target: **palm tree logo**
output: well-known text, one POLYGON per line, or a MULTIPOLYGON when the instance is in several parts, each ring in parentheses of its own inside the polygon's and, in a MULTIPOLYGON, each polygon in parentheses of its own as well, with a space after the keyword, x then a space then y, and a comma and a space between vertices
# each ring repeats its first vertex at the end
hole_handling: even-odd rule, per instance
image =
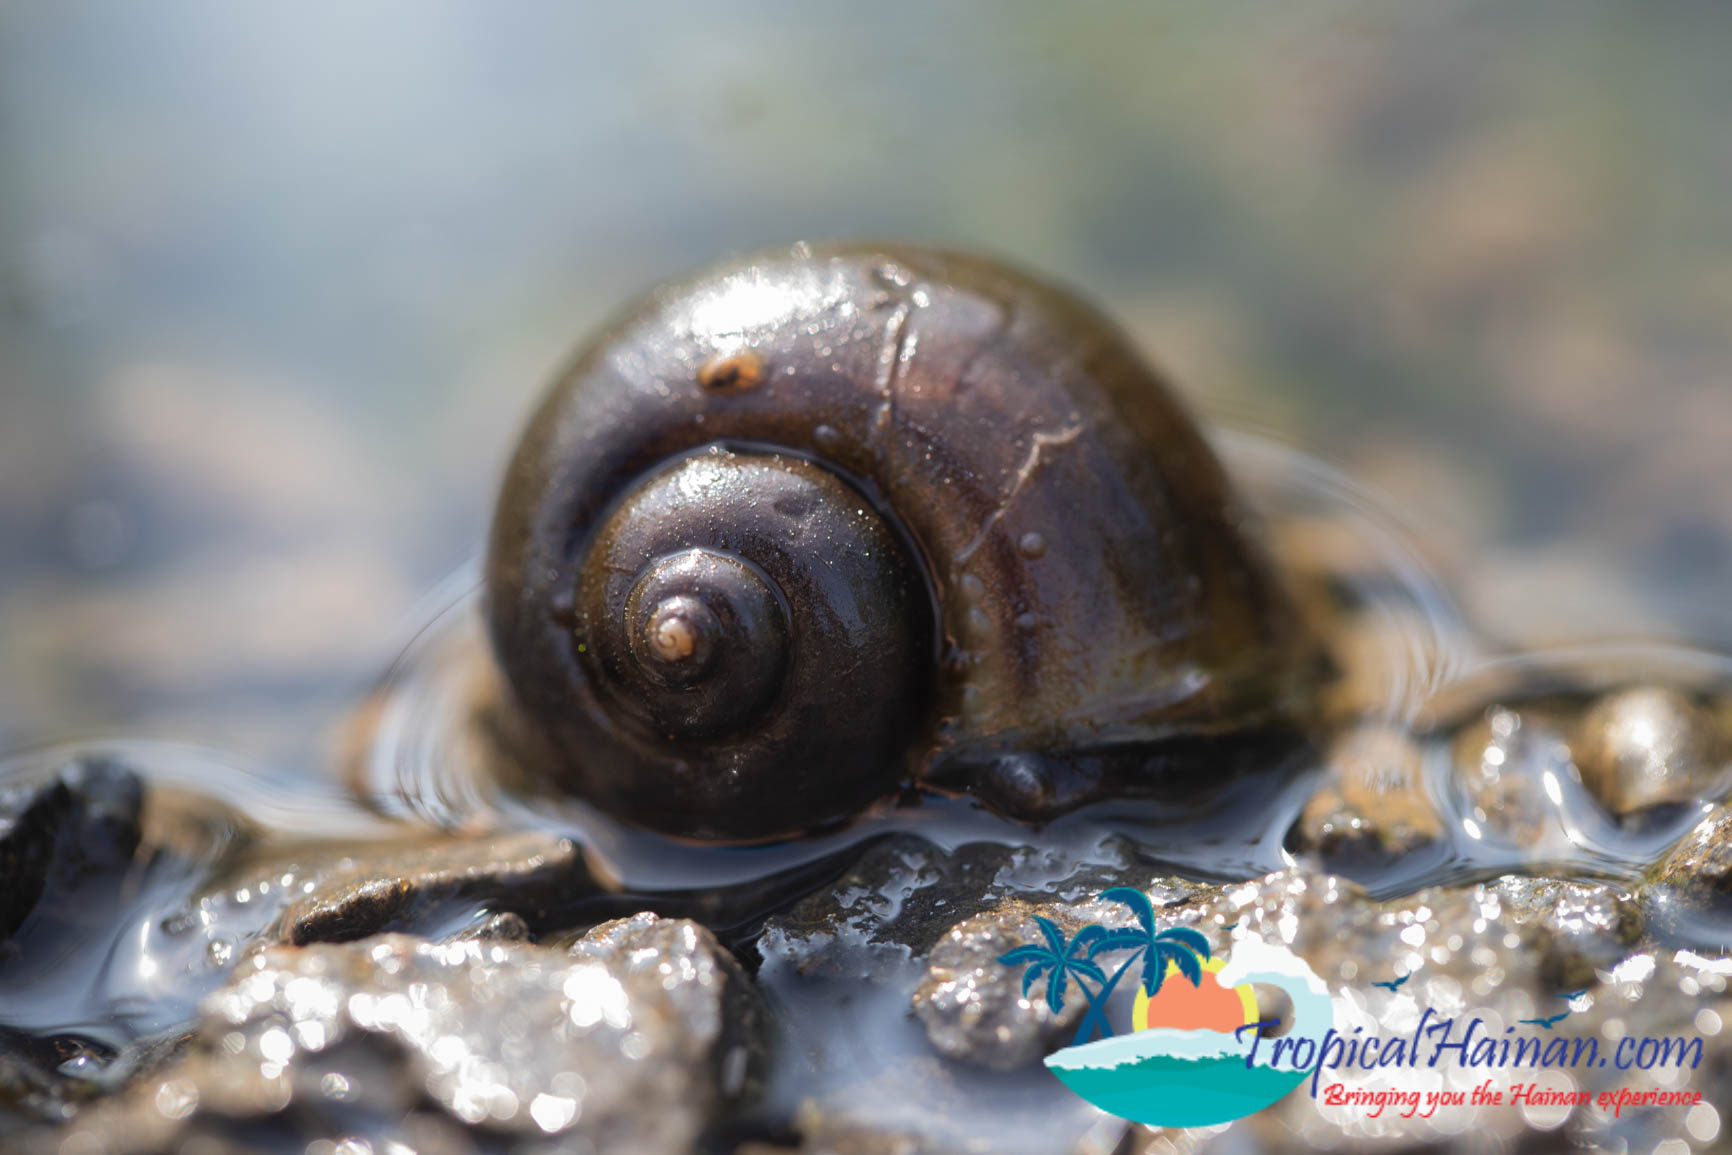
POLYGON ((1160 989, 1170 970, 1175 969, 1195 987, 1201 984, 1202 962, 1212 957, 1208 941, 1199 931, 1181 926, 1156 930, 1153 906, 1140 890, 1119 886, 1102 892, 1101 899, 1129 907, 1134 919, 1134 926, 1108 929, 1096 924, 1085 926, 1070 940, 1049 918, 1035 917, 1045 942, 1019 946, 999 957, 1001 964, 1027 967, 1022 988, 1026 998, 1035 983, 1046 978, 1046 1002, 1055 1014, 1063 1009, 1065 991, 1073 981, 1089 1004, 1071 1045, 1084 1045, 1097 1035, 1105 1039, 1114 1035, 1105 1015, 1105 1008, 1120 980, 1136 966, 1144 993, 1152 998, 1160 989), (1124 952, 1110 978, 1096 960, 1101 955, 1124 952))
MULTIPOLYGON (((1063 931, 1049 919, 1037 915, 1035 919, 1044 937, 1044 943, 1018 946, 1000 957, 999 962, 1010 966, 1027 965, 1023 983, 1024 998, 1041 978, 1046 977, 1046 1002, 1055 1014, 1063 1010, 1065 990, 1073 980, 1094 1006, 1094 997, 1084 979, 1094 982, 1099 990, 1108 981, 1102 969, 1091 957, 1107 931, 1098 925, 1085 926, 1073 939, 1067 940, 1063 931)), ((1080 1033, 1077 1041, 1087 1041, 1080 1033)))

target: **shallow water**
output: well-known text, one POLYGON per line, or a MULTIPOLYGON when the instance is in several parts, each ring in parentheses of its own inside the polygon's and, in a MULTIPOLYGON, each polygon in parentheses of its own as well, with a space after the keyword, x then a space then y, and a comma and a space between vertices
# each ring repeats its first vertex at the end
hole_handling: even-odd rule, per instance
MULTIPOLYGON (((642 909, 700 918, 754 966, 778 1027, 760 1126, 780 1134, 816 1102, 833 1117, 947 1141, 990 1135, 998 1149, 1040 1151, 1086 1140, 1099 1118, 1036 1069, 1008 1075, 947 1065, 934 1074, 932 1051, 907 1002, 926 966, 916 945, 883 936, 939 861, 1000 854, 991 892, 1084 901, 1088 887, 1066 882, 1097 868, 1226 883, 1295 866, 1291 831, 1327 772, 1324 745, 1181 806, 1127 800, 1096 805, 1033 830, 960 799, 931 796, 890 799, 840 829, 766 847, 707 847, 627 827, 576 800, 519 794, 504 784, 484 720, 499 691, 481 633, 476 570, 467 566, 431 595, 429 618, 346 727, 347 761, 324 778, 277 773, 208 751, 156 742, 117 742, 31 751, 0 766, 0 782, 37 782, 74 757, 116 759, 148 782, 157 832, 178 821, 183 832, 127 873, 122 887, 68 916, 32 916, 0 960, 0 1020, 61 1073, 99 1088, 116 1086, 155 1042, 174 1038, 240 957, 333 860, 367 861, 405 846, 521 831, 549 832, 577 845, 594 893, 572 895, 534 928, 542 941, 567 942, 593 921, 642 909), (835 891, 851 909, 828 974, 806 974, 778 916, 806 894, 821 894, 873 847, 900 845, 919 846, 875 893, 835 891)), ((1461 784, 1456 738, 1497 705, 1532 715, 1579 709, 1599 691, 1634 684, 1672 685, 1709 699, 1732 688, 1732 657, 1656 643, 1596 644, 1536 653, 1507 653, 1470 627, 1395 510, 1349 478, 1302 453, 1250 435, 1221 431, 1214 439, 1297 586, 1331 606, 1321 632, 1355 621, 1359 644, 1340 677, 1355 693, 1326 699, 1326 731, 1373 724, 1413 736, 1423 752, 1423 787, 1442 829, 1433 844, 1386 862, 1339 866, 1379 898, 1513 873, 1633 881, 1711 808, 1711 799, 1652 809, 1635 823, 1613 819, 1569 766, 1538 760, 1511 770, 1530 775, 1545 799, 1526 828, 1478 809, 1461 784), (1326 532, 1330 568, 1288 539, 1326 532)), ((423 912, 406 929, 438 938, 479 922, 490 908, 457 900, 423 912)), ((1690 916, 1669 927, 1673 942, 1711 947, 1732 937, 1720 919, 1690 916)))

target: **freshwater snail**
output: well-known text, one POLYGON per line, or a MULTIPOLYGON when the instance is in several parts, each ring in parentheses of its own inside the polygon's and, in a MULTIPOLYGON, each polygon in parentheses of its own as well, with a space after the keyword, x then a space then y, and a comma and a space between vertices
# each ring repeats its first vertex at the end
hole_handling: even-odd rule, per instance
POLYGON ((486 566, 488 632, 514 707, 550 781, 628 819, 672 834, 731 840, 774 838, 844 817, 907 782, 971 791, 1011 816, 1038 820, 1107 793, 1154 787, 1180 770, 1224 768, 1227 737, 1288 741, 1304 711, 1307 649, 1278 582, 1240 527, 1242 515, 1218 463, 1185 412, 1109 321, 1068 295, 985 260, 906 247, 799 248, 750 257, 655 292, 587 345, 541 404, 513 457, 496 511, 486 566))

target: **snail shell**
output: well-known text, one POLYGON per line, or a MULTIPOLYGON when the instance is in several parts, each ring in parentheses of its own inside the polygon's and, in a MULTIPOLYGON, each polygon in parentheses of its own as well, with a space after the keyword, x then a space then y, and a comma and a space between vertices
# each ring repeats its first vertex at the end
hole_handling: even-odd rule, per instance
POLYGON ((670 833, 740 841, 785 835, 844 817, 910 779, 974 789, 1000 810, 1031 819, 1173 772, 1172 750, 1198 751, 1222 735, 1264 732, 1304 713, 1304 645, 1282 590, 1252 542, 1220 466, 1181 406, 1108 321, 1070 296, 986 260, 902 247, 799 248, 750 257, 656 292, 588 344, 540 406, 513 458, 496 512, 486 570, 491 643, 548 779, 622 816, 670 833))

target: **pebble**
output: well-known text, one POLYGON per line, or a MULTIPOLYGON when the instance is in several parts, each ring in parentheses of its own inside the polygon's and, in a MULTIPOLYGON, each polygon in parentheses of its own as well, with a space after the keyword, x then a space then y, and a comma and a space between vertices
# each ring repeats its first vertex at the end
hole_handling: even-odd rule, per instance
POLYGON ((1636 894, 1613 884, 1509 875, 1494 884, 1496 891, 1511 905, 1510 925, 1517 927, 1530 951, 1538 958, 1538 979, 1543 990, 1566 991, 1592 986, 1599 971, 1610 969, 1634 947, 1646 928, 1636 894))
POLYGON ((1728 788, 1727 766, 1711 715, 1688 696, 1670 687, 1644 686, 1614 692, 1599 699, 1580 720, 1574 748, 1584 781, 1608 810, 1619 816, 1665 803, 1689 803, 1719 798, 1728 788))
POLYGON ((1732 915, 1732 808, 1722 804, 1711 812, 1674 846, 1651 872, 1648 890, 1650 904, 1662 923, 1672 924, 1683 918, 1700 915, 1724 917, 1732 915))
POLYGON ((747 1058, 761 1050, 761 1014, 747 978, 709 932, 692 922, 641 915, 596 927, 569 950, 481 940, 436 943, 390 934, 355 943, 270 948, 248 958, 227 987, 208 1000, 186 1057, 79 1116, 68 1130, 32 1135, 36 1151, 101 1150, 109 1155, 191 1149, 200 1141, 221 1143, 270 1117, 299 1142, 364 1137, 376 1151, 387 1144, 470 1150, 463 1125, 524 1139, 559 1136, 563 1148, 652 1154, 686 1152, 754 1086, 747 1058))
POLYGON ((1038 909, 1014 900, 993 911, 971 917, 953 926, 929 953, 927 973, 913 994, 912 1005, 934 1047, 945 1056, 991 1069, 1008 1070, 1027 1065, 1068 1041, 1086 1008, 1084 1000, 1073 993, 1060 1012, 1053 1012, 1044 995, 1045 983, 1036 983, 1024 997, 1022 972, 998 962, 1001 956, 1020 944, 1041 941, 1036 913, 1052 919, 1069 936, 1083 923, 1058 908, 1038 909))
POLYGON ((511 912, 492 914, 483 912, 470 923, 448 938, 454 940, 533 942, 533 936, 525 920, 520 916, 511 912))
POLYGON ((1421 750, 1410 736, 1391 727, 1372 726, 1350 732, 1333 745, 1326 756, 1327 777, 1300 814, 1292 836, 1297 851, 1318 853, 1326 869, 1351 875, 1358 869, 1380 870, 1396 859, 1434 844, 1443 836, 1443 823, 1424 785, 1421 750))
POLYGON ((292 901, 265 937, 298 945, 320 942, 346 942, 385 932, 428 933, 483 908, 490 914, 554 911, 598 890, 571 840, 533 832, 402 847, 371 854, 363 863, 341 864, 321 872, 312 880, 315 888, 292 901))

